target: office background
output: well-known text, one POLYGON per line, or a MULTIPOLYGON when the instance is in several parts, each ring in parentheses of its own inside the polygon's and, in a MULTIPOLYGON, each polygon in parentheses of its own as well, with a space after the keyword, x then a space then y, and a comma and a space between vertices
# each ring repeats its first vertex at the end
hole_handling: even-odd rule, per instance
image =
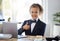
MULTIPOLYGON (((53 32, 54 26, 52 19, 53 21, 53 14, 60 11, 60 3, 59 5, 60 1, 60 0, 35 0, 37 1, 33 0, 30 1, 28 0, 23 1, 25 0, 2 0, 2 5, 0 7, 2 7, 2 13, 0 12, 1 17, 2 15, 1 19, 3 16, 3 20, 4 18, 7 23, 9 17, 10 19, 11 17, 11 22, 22 22, 27 19, 29 19, 32 18, 28 16, 30 16, 29 13, 29 8, 31 4, 35 2, 36 3, 38 3, 42 5, 44 9, 44 13, 42 17, 40 17, 42 21, 44 21, 47 25, 45 35, 48 36, 53 36, 53 32), (24 16, 24 17, 23 18, 23 16, 24 16), (28 17, 29 17, 30 18, 28 18, 28 17)), ((19 25, 18 27, 20 28, 19 25)), ((1 29, 1 25, 0 27, 1 29)))

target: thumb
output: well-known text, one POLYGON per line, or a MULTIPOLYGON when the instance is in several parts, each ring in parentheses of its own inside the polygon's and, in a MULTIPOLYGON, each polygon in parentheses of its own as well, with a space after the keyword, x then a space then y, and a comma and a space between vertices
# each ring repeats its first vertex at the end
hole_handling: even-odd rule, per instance
POLYGON ((26 22, 26 25, 28 25, 28 22, 26 22))

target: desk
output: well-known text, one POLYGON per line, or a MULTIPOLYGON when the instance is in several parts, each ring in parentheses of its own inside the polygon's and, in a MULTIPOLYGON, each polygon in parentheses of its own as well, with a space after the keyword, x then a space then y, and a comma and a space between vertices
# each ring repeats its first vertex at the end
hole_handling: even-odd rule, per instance
POLYGON ((43 39, 45 38, 41 36, 35 37, 37 36, 29 36, 26 38, 21 38, 17 40, 20 41, 45 41, 47 39, 43 39))
POLYGON ((0 39, 0 41, 17 41, 17 38, 12 38, 10 39, 0 39))
MULTIPOLYGON (((27 36, 27 38, 21 38, 17 39, 17 38, 5 39, 0 39, 0 41, 34 41, 36 38, 36 36, 27 36)), ((37 39, 40 39, 38 40, 42 41, 41 37, 42 38, 40 35, 37 39)))
POLYGON ((11 39, 0 39, 0 41, 35 41, 27 38, 16 39, 18 38, 13 38, 11 39))
POLYGON ((18 41, 33 41, 35 40, 25 39, 18 39, 18 41))
POLYGON ((16 38, 6 39, 0 39, 0 41, 34 41, 35 39, 42 41, 42 36, 38 36, 37 39, 36 36, 28 36, 24 38, 18 38, 20 39, 16 38))
MULTIPOLYGON (((0 39, 0 41, 34 41, 34 39, 28 38, 30 39, 26 38, 22 38, 20 39, 14 38, 10 38, 12 39, 0 39)), ((59 41, 59 39, 50 37, 46 37, 46 39, 44 40, 43 41, 51 41, 54 40, 59 41)), ((40 41, 42 41, 42 40, 40 38, 40 41)))

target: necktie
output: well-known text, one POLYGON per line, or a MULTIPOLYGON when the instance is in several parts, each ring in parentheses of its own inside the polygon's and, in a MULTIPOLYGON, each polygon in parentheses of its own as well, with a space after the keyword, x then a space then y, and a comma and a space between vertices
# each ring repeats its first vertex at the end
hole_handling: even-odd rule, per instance
POLYGON ((36 23, 36 20, 33 20, 30 22, 35 23, 36 23))

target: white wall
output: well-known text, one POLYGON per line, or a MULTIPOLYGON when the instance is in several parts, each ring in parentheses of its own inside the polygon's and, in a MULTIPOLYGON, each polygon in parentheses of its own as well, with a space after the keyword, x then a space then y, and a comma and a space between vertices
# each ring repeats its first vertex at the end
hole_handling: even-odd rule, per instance
POLYGON ((53 21, 53 16, 52 15, 57 12, 60 11, 60 0, 48 0, 48 20, 50 25, 51 25, 49 29, 47 30, 50 30, 50 36, 54 36, 52 35, 53 33, 53 24, 52 19, 53 21))

